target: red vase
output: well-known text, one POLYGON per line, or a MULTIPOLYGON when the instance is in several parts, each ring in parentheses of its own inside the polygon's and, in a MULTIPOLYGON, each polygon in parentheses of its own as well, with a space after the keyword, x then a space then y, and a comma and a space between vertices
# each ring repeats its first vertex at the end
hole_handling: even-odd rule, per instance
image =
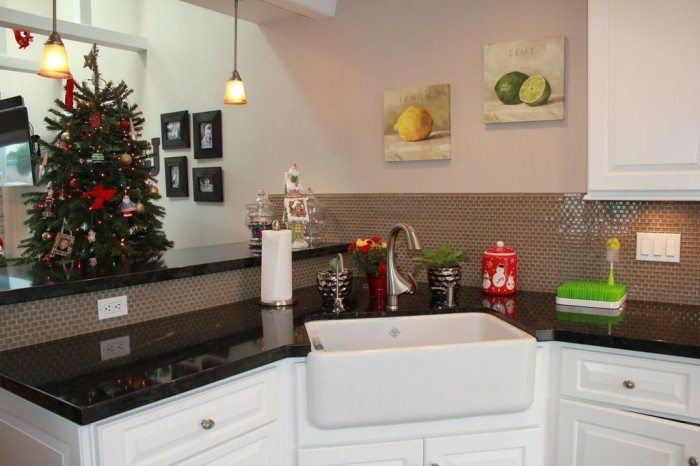
POLYGON ((378 273, 367 273, 367 282, 370 296, 369 305, 371 311, 381 312, 386 310, 387 298, 387 278, 386 273, 376 272, 378 273))

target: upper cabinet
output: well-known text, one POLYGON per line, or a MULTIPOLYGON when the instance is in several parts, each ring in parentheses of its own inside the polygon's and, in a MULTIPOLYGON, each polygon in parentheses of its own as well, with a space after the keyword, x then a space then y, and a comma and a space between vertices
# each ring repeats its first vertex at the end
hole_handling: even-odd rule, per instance
POLYGON ((588 58, 589 76, 588 199, 670 200, 700 200, 700 26, 700 0, 589 0, 588 58))

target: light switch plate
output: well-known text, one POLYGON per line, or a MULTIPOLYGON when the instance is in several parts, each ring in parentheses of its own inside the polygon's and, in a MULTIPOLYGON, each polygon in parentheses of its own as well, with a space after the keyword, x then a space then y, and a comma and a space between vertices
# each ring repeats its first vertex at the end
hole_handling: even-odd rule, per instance
POLYGON ((665 262, 680 263, 680 256, 681 234, 653 233, 637 233, 636 256, 636 260, 647 261, 665 262))
POLYGON ((102 299, 97 301, 98 309, 98 316, 99 320, 123 316, 128 314, 128 306, 127 295, 102 299))
POLYGON ((130 354, 130 339, 128 334, 124 336, 102 341, 100 343, 101 360, 103 361, 128 355, 130 354))

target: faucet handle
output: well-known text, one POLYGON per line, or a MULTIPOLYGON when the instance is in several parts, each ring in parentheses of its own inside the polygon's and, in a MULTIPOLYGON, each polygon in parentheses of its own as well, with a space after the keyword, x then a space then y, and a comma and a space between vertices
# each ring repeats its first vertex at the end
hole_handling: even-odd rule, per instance
POLYGON ((406 278, 409 283, 411 287, 410 289, 406 291, 406 294, 414 294, 417 290, 418 286, 416 281, 412 274, 409 272, 406 273, 406 278))

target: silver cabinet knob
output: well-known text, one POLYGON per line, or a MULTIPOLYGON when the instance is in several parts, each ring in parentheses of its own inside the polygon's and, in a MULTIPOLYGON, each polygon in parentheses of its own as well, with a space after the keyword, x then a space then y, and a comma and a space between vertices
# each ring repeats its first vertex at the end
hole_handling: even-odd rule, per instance
POLYGON ((697 458, 693 456, 688 459, 688 465, 691 466, 698 466, 699 463, 698 462, 697 458))
POLYGON ((634 389, 635 387, 635 382, 632 380, 626 380, 623 382, 623 386, 628 389, 634 389))
POLYGON ((205 430, 209 430, 213 428, 215 426, 215 422, 211 419, 205 419, 200 422, 201 427, 205 430))

